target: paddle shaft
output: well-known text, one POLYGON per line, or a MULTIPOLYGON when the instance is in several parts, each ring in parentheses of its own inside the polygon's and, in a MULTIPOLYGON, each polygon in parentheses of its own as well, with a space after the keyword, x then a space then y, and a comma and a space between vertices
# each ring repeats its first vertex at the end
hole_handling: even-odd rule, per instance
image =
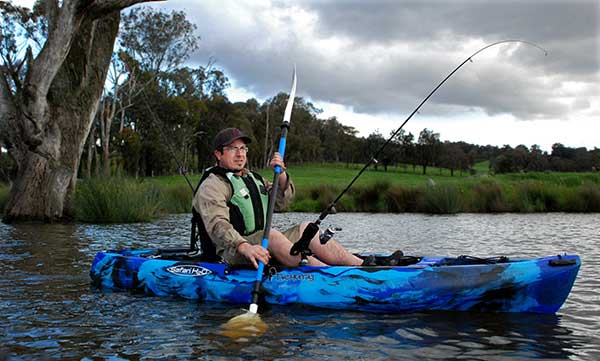
MULTIPOLYGON (((296 68, 294 67, 292 82, 292 86, 284 112, 283 121, 281 127, 281 133, 278 152, 279 152, 282 160, 283 161, 285 153, 287 134, 290 126, 291 114, 295 97, 297 80, 296 73, 296 68)), ((274 211, 279 183, 279 179, 282 169, 279 165, 276 165, 274 169, 274 175, 268 205, 264 232, 263 234, 262 247, 268 250, 268 244, 272 221, 272 216, 274 211)), ((259 261, 255 284, 252 293, 252 302, 249 308, 249 312, 256 314, 258 310, 258 301, 264 268, 264 264, 259 261)))
MULTIPOLYGON (((279 183, 279 179, 282 169, 278 164, 274 170, 274 174, 267 211, 265 228, 263 234, 262 247, 266 249, 268 248, 269 237, 271 228, 272 220, 277 194, 279 183)), ((264 269, 264 264, 259 261, 254 288, 252 292, 252 302, 250 306, 250 312, 256 313, 257 309, 258 299, 262 282, 262 276, 264 269)), ((286 139, 290 124, 284 121, 281 127, 282 130, 278 150, 283 161, 286 145, 286 139)))

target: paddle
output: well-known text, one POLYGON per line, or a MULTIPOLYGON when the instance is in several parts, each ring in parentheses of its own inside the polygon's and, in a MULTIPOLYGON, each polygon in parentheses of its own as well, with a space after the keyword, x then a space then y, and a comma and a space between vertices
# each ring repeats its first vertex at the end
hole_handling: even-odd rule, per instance
MULTIPOLYGON (((258 301, 262 280, 264 268, 264 264, 259 261, 254 288, 252 291, 252 300, 247 313, 235 317, 228 321, 223 327, 226 330, 221 333, 229 336, 238 337, 246 335, 246 330, 250 335, 263 334, 267 327, 258 315, 258 301)), ((281 125, 281 133, 278 152, 283 160, 285 152, 287 134, 290 126, 291 114, 295 96, 297 79, 295 65, 294 68, 292 86, 284 113, 283 121, 281 125)), ((267 248, 268 244, 279 179, 282 170, 280 166, 276 166, 274 170, 274 176, 268 204, 265 227, 263 235, 262 247, 267 248)))

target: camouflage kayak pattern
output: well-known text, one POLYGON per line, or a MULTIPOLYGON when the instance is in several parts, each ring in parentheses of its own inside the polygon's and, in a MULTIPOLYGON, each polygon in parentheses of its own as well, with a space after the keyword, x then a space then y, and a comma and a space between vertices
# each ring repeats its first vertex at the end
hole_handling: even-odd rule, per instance
MULTIPOLYGON (((378 266, 356 267, 339 266, 319 267, 305 266, 290 268, 266 266, 261 301, 272 304, 301 304, 326 308, 391 313, 430 310, 445 310, 491 312, 556 313, 567 299, 581 264, 580 258, 574 254, 530 259, 507 259, 491 262, 479 262, 467 259, 443 257, 418 257, 413 264, 402 266, 378 266)), ((99 252, 94 259, 90 273, 93 285, 103 290, 125 290, 159 296, 173 296, 202 301, 246 304, 250 302, 256 273, 254 269, 234 268, 222 263, 206 263, 190 259, 172 259, 151 249, 131 249, 125 250, 99 252)))

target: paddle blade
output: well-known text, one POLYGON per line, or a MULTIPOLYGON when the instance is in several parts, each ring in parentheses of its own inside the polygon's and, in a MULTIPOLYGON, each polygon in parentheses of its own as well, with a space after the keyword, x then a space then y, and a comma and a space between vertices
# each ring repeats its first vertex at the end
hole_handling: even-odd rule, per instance
POLYGON ((268 327, 264 321, 263 322, 258 313, 249 311, 245 313, 231 318, 228 322, 221 326, 221 330, 219 333, 230 338, 237 339, 251 337, 260 337, 265 333, 268 327))

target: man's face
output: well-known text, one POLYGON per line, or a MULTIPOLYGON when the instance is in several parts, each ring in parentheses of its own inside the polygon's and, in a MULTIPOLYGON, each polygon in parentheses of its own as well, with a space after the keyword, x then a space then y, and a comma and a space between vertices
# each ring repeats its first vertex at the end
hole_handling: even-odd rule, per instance
POLYGON ((233 171, 241 171, 245 167, 247 159, 246 145, 243 140, 239 139, 226 146, 224 146, 222 152, 218 150, 214 150, 214 154, 218 161, 218 165, 223 168, 233 171))

